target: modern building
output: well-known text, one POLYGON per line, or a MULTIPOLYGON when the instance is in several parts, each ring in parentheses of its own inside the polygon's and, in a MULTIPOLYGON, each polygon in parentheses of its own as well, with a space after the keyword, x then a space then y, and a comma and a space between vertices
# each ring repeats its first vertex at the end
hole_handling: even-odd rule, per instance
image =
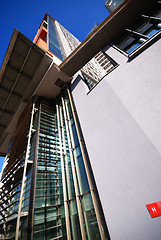
POLYGON ((120 4, 124 2, 124 0, 107 0, 105 3, 105 5, 109 12, 111 13, 117 9, 120 4))
POLYGON ((5 164, 2 175, 0 222, 0 239, 79 239, 144 240, 160 240, 161 236, 161 149, 160 145, 161 139, 161 112, 160 105, 161 97, 160 68, 161 56, 160 52, 161 44, 161 1, 129 0, 123 2, 115 11, 87 36, 85 40, 81 43, 70 33, 55 20, 46 14, 42 22, 33 42, 26 38, 23 34, 16 30, 13 34, 0 71, 0 144, 1 154, 6 155, 5 164))

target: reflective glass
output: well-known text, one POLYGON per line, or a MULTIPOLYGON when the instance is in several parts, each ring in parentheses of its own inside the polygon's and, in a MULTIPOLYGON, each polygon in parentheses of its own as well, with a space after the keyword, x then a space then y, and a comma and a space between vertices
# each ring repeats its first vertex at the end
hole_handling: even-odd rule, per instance
POLYGON ((77 201, 73 200, 72 201, 71 200, 69 204, 70 212, 70 217, 71 221, 72 233, 73 239, 76 240, 78 239, 81 240, 81 235, 79 221, 78 213, 77 208, 76 202, 77 201))
POLYGON ((147 30, 145 33, 146 36, 151 37, 159 31, 160 31, 161 27, 161 25, 159 24, 147 30))
POLYGON ((92 201, 91 196, 90 194, 85 194, 82 198, 84 215, 86 224, 88 238, 90 239, 94 239, 99 240, 101 239, 100 236, 97 222, 94 209, 93 210, 93 205, 92 201))
MULTIPOLYGON (((69 211, 69 224, 71 228, 72 239, 81 240, 80 223, 80 217, 78 212, 75 192, 76 190, 76 182, 78 185, 78 193, 81 200, 80 202, 83 215, 83 219, 86 233, 92 239, 96 232, 95 222, 96 222, 95 212, 92 203, 91 198, 86 196, 90 195, 90 191, 88 181, 81 150, 78 135, 69 100, 65 94, 68 104, 65 104, 65 110, 63 108, 61 96, 59 97, 57 102, 59 110, 59 118, 54 106, 53 107, 45 100, 40 101, 42 114, 40 116, 39 143, 38 151, 37 170, 35 200, 34 225, 34 239, 40 238, 45 240, 47 239, 60 238, 67 239, 64 199, 64 189, 67 189, 67 198, 68 203, 67 207, 69 211), (70 110, 70 119, 66 122, 66 115, 70 110), (65 180, 62 183, 62 170, 65 174, 65 180), (71 151, 69 143, 72 143, 73 150, 71 151), (60 126, 60 134, 59 136, 58 126, 60 126), (75 169, 73 170, 72 164, 75 164, 75 169), (74 179, 73 174, 77 177, 74 179), (63 168, 62 162, 65 164, 63 168), (93 236, 91 231, 94 231, 93 236), (68 124, 68 130, 66 128, 68 124)), ((27 196, 25 202, 28 199, 27 196)))
POLYGON ((128 48, 127 47, 125 51, 129 54, 134 51, 137 47, 139 47, 142 43, 138 41, 139 42, 136 42, 129 47, 128 48))
POLYGON ((54 54, 60 59, 63 60, 63 55, 62 57, 61 49, 58 38, 56 30, 54 21, 49 17, 48 19, 49 39, 49 50, 54 54))

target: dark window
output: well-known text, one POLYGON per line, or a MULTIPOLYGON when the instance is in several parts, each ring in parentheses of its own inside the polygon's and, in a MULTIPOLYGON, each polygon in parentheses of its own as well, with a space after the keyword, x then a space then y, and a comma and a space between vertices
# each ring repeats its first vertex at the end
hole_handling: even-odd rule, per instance
POLYGON ((113 59, 104 52, 102 51, 101 51, 94 56, 96 57, 94 57, 97 62, 98 65, 96 65, 97 68, 100 67, 101 70, 101 67, 103 71, 102 71, 103 73, 101 77, 100 76, 96 78, 96 74, 95 76, 91 74, 91 76, 89 71, 88 74, 85 70, 84 68, 82 72, 82 73, 84 80, 86 83, 89 89, 90 90, 109 73, 118 65, 113 59))
POLYGON ((160 6, 157 5, 157 8, 152 9, 150 12, 145 15, 141 15, 136 23, 132 26, 127 29, 124 29, 124 30, 119 37, 115 40, 113 45, 115 46, 124 52, 128 54, 132 53, 135 50, 143 44, 147 42, 147 41, 161 30, 161 13, 160 6))
POLYGON ((96 82, 95 82, 89 77, 85 74, 84 73, 82 74, 87 85, 89 89, 89 90, 93 88, 96 84, 96 82))

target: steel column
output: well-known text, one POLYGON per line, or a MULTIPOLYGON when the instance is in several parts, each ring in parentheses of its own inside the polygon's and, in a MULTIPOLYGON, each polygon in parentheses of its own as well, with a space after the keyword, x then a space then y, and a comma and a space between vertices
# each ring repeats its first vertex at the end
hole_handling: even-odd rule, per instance
POLYGON ((65 176, 64 161, 63 156, 64 158, 62 147, 62 141, 61 132, 61 128, 63 128, 61 124, 60 118, 62 118, 59 115, 59 108, 57 104, 56 106, 57 114, 58 128, 59 136, 60 148, 61 162, 62 174, 63 190, 64 199, 65 215, 66 224, 67 234, 67 239, 70 240, 71 240, 71 235, 70 224, 69 211, 68 206, 68 202, 67 189, 65 176))
POLYGON ((95 191, 95 187, 93 186, 93 182, 92 180, 90 171, 88 165, 86 157, 85 150, 83 145, 81 136, 79 128, 76 114, 73 102, 69 88, 67 90, 71 106, 75 123, 78 136, 79 141, 82 154, 83 160, 84 160, 84 164, 87 175, 87 177, 89 184, 91 195, 92 198, 95 211, 97 220, 100 233, 101 237, 102 240, 105 240, 106 238, 104 229, 104 225, 102 221, 102 219, 99 208, 99 205, 95 191))
POLYGON ((21 189, 20 196, 18 212, 17 220, 16 231, 15 240, 18 240, 19 236, 19 232, 20 222, 21 212, 23 199, 25 184, 27 168, 29 154, 30 148, 30 141, 32 133, 33 115, 34 117, 35 109, 35 103, 33 103, 33 105, 31 115, 30 125, 28 137, 27 147, 25 161, 24 165, 24 169, 23 173, 21 189))
POLYGON ((86 233, 84 225, 84 221, 82 211, 80 195, 78 186, 76 172, 74 160, 73 154, 74 146, 73 142, 74 142, 72 138, 72 134, 69 134, 72 132, 70 124, 68 124, 69 114, 67 110, 67 114, 66 114, 64 101, 62 97, 62 99, 63 107, 65 119, 65 121, 67 133, 68 142, 70 155, 71 161, 72 170, 73 176, 74 185, 76 197, 77 206, 78 210, 78 214, 79 218, 81 231, 82 237, 83 240, 86 240, 86 233))
POLYGON ((35 147, 34 154, 33 164, 32 171, 31 183, 30 196, 29 206, 28 223, 27 240, 32 240, 33 238, 33 232, 34 214, 34 210, 35 194, 36 184, 37 166, 38 153, 39 137, 40 120, 41 110, 41 104, 39 107, 38 113, 36 131, 35 147))

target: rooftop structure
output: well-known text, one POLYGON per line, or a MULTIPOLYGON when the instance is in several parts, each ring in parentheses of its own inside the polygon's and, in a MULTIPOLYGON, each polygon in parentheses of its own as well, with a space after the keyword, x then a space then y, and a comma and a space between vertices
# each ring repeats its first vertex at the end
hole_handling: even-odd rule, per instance
POLYGON ((105 3, 106 8, 108 9, 110 13, 111 13, 116 10, 121 3, 125 1, 123 0, 107 0, 105 3))

